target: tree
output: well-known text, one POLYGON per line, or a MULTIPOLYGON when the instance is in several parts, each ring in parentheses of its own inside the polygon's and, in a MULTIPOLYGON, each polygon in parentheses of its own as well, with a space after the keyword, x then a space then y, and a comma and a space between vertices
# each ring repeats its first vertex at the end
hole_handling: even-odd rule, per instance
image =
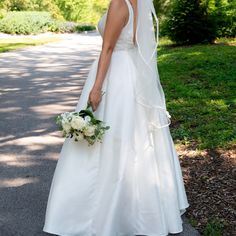
POLYGON ((62 17, 59 9, 54 0, 0 0, 0 9, 3 9, 7 11, 47 11, 51 13, 54 18, 56 18, 61 19, 62 17))
POLYGON ((204 4, 207 6, 208 12, 214 19, 216 23, 217 27, 217 36, 220 37, 235 37, 236 35, 236 1, 234 0, 204 0, 204 4))
POLYGON ((171 0, 153 0, 154 5, 158 18, 162 18, 163 17, 167 14, 170 9, 171 5, 171 0))
POLYGON ((192 44, 206 42, 213 42, 216 37, 216 28, 215 21, 210 16, 207 11, 207 7, 202 4, 200 0, 175 0, 169 15, 168 16, 167 25, 166 23, 167 30, 167 34, 170 38, 172 40, 179 44, 192 44))
POLYGON ((99 18, 104 11, 106 6, 107 6, 108 0, 55 0, 62 14, 66 20, 81 22, 86 23, 91 23, 96 24, 99 18))

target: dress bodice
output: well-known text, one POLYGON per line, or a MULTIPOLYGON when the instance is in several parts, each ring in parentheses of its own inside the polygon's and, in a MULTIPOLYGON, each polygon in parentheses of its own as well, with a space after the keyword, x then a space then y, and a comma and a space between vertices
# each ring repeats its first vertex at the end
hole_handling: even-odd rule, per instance
MULTIPOLYGON (((128 21, 125 26, 124 26, 118 39, 114 50, 123 50, 133 48, 135 47, 135 45, 133 41, 133 28, 134 20, 133 22, 134 16, 134 14, 133 9, 129 0, 125 0, 125 1, 127 4, 129 12, 129 17, 128 21)), ((101 36, 103 37, 106 21, 107 15, 107 11, 101 18, 98 23, 98 30, 101 36)))

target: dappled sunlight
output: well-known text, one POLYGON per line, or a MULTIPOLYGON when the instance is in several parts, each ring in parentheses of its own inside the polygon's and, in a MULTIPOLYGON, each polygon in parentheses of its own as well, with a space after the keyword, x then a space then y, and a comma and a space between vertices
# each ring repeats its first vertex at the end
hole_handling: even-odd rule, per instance
POLYGON ((19 159, 19 157, 17 157, 13 154, 8 153, 10 154, 6 155, 1 155, 0 158, 0 165, 4 166, 8 166, 9 168, 9 166, 21 168, 24 167, 29 167, 37 165, 37 161, 36 163, 35 161, 31 159, 31 160, 28 158, 20 158, 20 162, 19 159))
MULTIPOLYGON (((59 137, 55 135, 53 136, 48 135, 46 136, 42 136, 36 137, 38 136, 32 136, 20 138, 16 138, 13 140, 6 142, 5 145, 19 145, 23 146, 24 145, 27 150, 35 150, 40 149, 45 145, 52 145, 61 144, 61 137, 59 137)), ((2 145, 1 143, 0 148, 2 145)))
POLYGON ((0 107, 0 112, 16 112, 21 110, 21 108, 17 107, 10 107, 2 109, 0 107))
POLYGON ((1 92, 10 92, 19 91, 22 89, 18 88, 4 88, 6 89, 1 89, 1 92))
MULTIPOLYGON (((3 154, 0 162, 0 166, 6 166, 20 168, 32 167, 42 165, 35 159, 56 161, 64 139, 61 135, 55 122, 55 116, 66 111, 73 111, 77 105, 89 68, 96 57, 97 57, 100 50, 99 42, 101 42, 100 37, 96 34, 85 36, 75 34, 71 36, 65 35, 66 40, 41 46, 33 47, 6 53, 0 55, 0 63, 1 67, 0 71, 1 95, 1 110, 2 134, 0 147, 3 154)), ((4 181, 4 186, 10 186, 9 182, 4 181)))
POLYGON ((212 105, 224 107, 228 107, 227 106, 226 102, 222 99, 216 99, 207 101, 206 102, 207 105, 212 105))
POLYGON ((10 179, 1 179, 0 184, 0 188, 17 187, 19 187, 26 184, 35 183, 39 182, 39 179, 37 178, 16 178, 12 179, 8 178, 10 179))
MULTIPOLYGON (((63 104, 48 104, 43 106, 39 105, 40 106, 31 107, 30 110, 36 113, 41 114, 49 115, 53 114, 54 115, 59 114, 58 111, 68 110, 66 109, 68 109, 68 105, 71 104, 71 105, 75 103, 73 102, 74 103, 67 102, 63 104)), ((73 108, 73 106, 70 107, 73 108)))
POLYGON ((203 52, 197 51, 193 52, 187 53, 188 56, 198 56, 203 55, 203 52))
POLYGON ((46 155, 46 151, 48 153, 55 148, 55 152, 51 152, 50 155, 54 160, 57 155, 60 149, 59 149, 62 144, 64 139, 61 135, 59 131, 55 131, 48 133, 49 132, 45 129, 40 129, 42 130, 37 130, 34 132, 34 136, 30 136, 20 137, 19 138, 10 136, 8 139, 2 140, 2 144, 0 144, 0 148, 3 150, 6 150, 7 154, 1 158, 0 164, 12 165, 17 166, 27 166, 34 165, 34 161, 29 159, 25 160, 27 159, 20 157, 21 155, 20 153, 29 155, 30 154, 34 154, 34 155, 38 153, 38 155, 45 153, 44 155, 46 155), (16 151, 19 150, 19 154, 14 154, 14 150, 16 151), (8 150, 8 148, 13 148, 15 149, 13 150, 8 150), (42 135, 46 131, 47 135, 42 135))
POLYGON ((167 106, 172 116, 172 133, 175 143, 179 144, 196 146, 200 149, 220 147, 232 147, 233 142, 235 142, 235 137, 233 129, 233 110, 235 106, 235 101, 232 89, 235 85, 234 79, 235 75, 235 47, 231 46, 207 45, 195 45, 184 47, 162 47, 159 49, 158 64, 160 74, 160 78, 165 92, 167 102, 167 106))
POLYGON ((185 155, 189 157, 189 158, 193 158, 198 156, 200 155, 202 156, 207 155, 207 150, 202 150, 194 148, 193 147, 192 145, 184 144, 177 144, 175 145, 177 150, 177 151, 179 155, 183 156, 185 155))
POLYGON ((1 121, 0 154, 0 185, 1 193, 0 197, 2 203, 1 212, 9 222, 20 222, 20 228, 26 227, 28 217, 34 218, 32 231, 37 230, 37 235, 46 235, 42 232, 43 217, 48 195, 49 189, 53 174, 64 140, 55 122, 55 117, 63 112, 75 110, 91 64, 98 55, 100 50, 100 45, 98 45, 99 37, 97 34, 86 36, 76 35, 67 36, 65 41, 34 47, 27 48, 10 52, 0 54, 0 65, 1 107, 0 109, 1 121), (19 220, 14 214, 21 216, 23 217, 19 220), (22 211, 27 213, 22 216, 22 211))

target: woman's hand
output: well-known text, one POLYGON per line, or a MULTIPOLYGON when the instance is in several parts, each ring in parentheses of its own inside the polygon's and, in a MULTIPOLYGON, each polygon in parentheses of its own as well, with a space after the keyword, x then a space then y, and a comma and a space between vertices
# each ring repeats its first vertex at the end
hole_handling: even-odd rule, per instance
POLYGON ((93 111, 95 111, 97 108, 102 98, 102 93, 101 89, 93 87, 89 94, 88 102, 91 106, 93 111))

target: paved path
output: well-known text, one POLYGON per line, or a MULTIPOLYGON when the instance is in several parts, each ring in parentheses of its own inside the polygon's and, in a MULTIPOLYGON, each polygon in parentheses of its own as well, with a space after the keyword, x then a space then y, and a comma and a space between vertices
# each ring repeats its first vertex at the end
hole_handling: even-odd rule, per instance
MULTIPOLYGON (((54 120, 54 116, 65 111, 70 111, 75 108, 89 68, 92 62, 98 54, 100 49, 101 41, 100 37, 93 33, 88 35, 65 35, 63 41, 2 54, 0 56, 0 86, 1 90, 0 125, 0 201, 0 236, 38 236, 49 235, 42 232, 46 204, 50 185, 52 177, 63 140, 59 135, 54 120)), ((186 223, 184 223, 184 232, 179 235, 186 236, 192 236, 199 235, 186 223)))

